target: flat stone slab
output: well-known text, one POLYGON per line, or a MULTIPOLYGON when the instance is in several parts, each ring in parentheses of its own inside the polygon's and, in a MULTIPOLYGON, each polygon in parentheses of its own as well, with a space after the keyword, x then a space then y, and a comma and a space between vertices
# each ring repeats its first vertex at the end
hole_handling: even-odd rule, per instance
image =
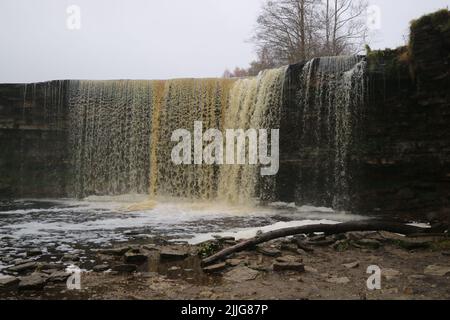
POLYGON ((107 265, 105 264, 103 265, 98 265, 93 267, 93 271, 96 272, 103 272, 108 270, 111 268, 107 265))
POLYGON ((13 272, 21 273, 29 271, 33 271, 37 268, 38 264, 37 262, 29 262, 27 263, 21 264, 8 268, 8 271, 13 272))
POLYGON ((430 265, 429 267, 428 265, 424 271, 424 274, 434 276, 443 276, 450 275, 450 267, 448 266, 442 266, 434 265, 430 265))
POLYGON ((0 289, 4 288, 8 288, 14 286, 18 284, 20 280, 18 278, 10 276, 4 276, 0 277, 0 289))
POLYGON ((175 249, 167 248, 163 248, 160 252, 160 256, 162 259, 171 260, 184 259, 188 257, 189 255, 188 251, 186 250, 175 249))
POLYGON ((47 282, 47 277, 44 276, 36 273, 29 276, 24 277, 20 278, 19 286, 19 290, 39 290, 43 289, 47 282))
POLYGON ((217 264, 213 265, 203 268, 203 271, 207 273, 215 273, 223 271, 225 268, 226 270, 227 264, 225 263, 219 263, 221 264, 217 264))
POLYGON ((66 282, 68 278, 69 278, 71 274, 64 271, 58 271, 53 273, 48 277, 48 281, 57 283, 58 282, 66 282))
POLYGON ((138 264, 145 263, 148 259, 149 258, 145 255, 140 253, 128 252, 124 254, 124 261, 131 264, 138 263, 138 264))
POLYGON ((128 246, 129 247, 123 247, 108 249, 104 249, 99 251, 99 253, 106 255, 118 256, 122 256, 132 248, 128 246))
POLYGON ((287 256, 280 257, 276 259, 276 262, 283 263, 301 263, 302 261, 301 257, 298 257, 289 255, 287 256))
POLYGON ((228 272, 224 275, 224 279, 234 282, 241 282, 255 280, 259 273, 258 271, 251 269, 247 267, 238 267, 228 272))
POLYGON ((258 247, 256 251, 266 256, 271 257, 278 257, 282 255, 282 252, 279 250, 275 248, 265 247, 258 247))

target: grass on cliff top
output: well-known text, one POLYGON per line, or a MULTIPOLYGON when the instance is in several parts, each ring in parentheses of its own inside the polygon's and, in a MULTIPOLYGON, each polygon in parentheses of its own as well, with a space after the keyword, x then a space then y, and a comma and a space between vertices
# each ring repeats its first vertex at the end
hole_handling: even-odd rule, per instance
POLYGON ((442 9, 430 14, 425 15, 411 22, 411 34, 421 29, 430 27, 435 29, 441 32, 446 32, 450 31, 450 11, 447 9, 442 9))

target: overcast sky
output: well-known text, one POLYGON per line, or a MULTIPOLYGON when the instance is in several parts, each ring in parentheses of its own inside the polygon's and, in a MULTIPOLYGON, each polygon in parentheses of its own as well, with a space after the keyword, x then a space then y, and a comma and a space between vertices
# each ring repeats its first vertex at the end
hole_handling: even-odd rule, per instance
MULTIPOLYGON (((263 0, 33 0, 0 0, 0 82, 31 82, 55 79, 162 79, 184 77, 220 77, 226 68, 244 67, 256 57, 253 48, 247 40, 251 37, 255 22, 263 0), (81 29, 72 31, 66 26, 69 15, 66 11, 70 5, 77 5, 81 10, 81 29)), ((381 28, 374 37, 371 44, 372 48, 393 47, 404 44, 410 20, 421 15, 450 5, 450 0, 369 0, 381 8, 381 28)))

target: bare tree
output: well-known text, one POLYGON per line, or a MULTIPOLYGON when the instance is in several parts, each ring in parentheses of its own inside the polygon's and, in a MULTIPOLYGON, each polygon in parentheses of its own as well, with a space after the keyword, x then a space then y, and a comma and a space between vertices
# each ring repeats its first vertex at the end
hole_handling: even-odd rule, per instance
POLYGON ((324 0, 320 21, 324 26, 324 38, 323 55, 337 55, 357 53, 362 50, 365 41, 367 37, 367 25, 365 19, 365 14, 367 10, 368 3, 364 0, 324 0))
POLYGON ((275 1, 267 1, 263 6, 261 14, 258 18, 254 37, 252 39, 256 46, 258 51, 267 50, 274 61, 276 65, 288 64, 307 60, 313 57, 328 55, 335 55, 355 53, 362 49, 367 31, 364 17, 367 6, 367 0, 277 0, 275 1))
POLYGON ((269 1, 264 4, 260 15, 258 18, 255 34, 253 40, 259 51, 264 50, 270 51, 272 56, 275 57, 277 64, 281 64, 292 63, 310 58, 314 55, 312 42, 314 41, 314 17, 320 2, 319 0, 280 0, 276 1, 269 1))

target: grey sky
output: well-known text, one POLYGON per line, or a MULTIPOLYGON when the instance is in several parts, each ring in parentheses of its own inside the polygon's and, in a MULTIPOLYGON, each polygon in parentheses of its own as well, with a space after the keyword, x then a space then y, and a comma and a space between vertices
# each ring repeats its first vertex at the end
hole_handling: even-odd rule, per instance
MULTIPOLYGON (((245 40, 250 39, 262 0, 0 0, 0 82, 29 82, 56 79, 162 79, 184 77, 219 77, 226 68, 245 67, 255 56, 252 45, 245 40), (81 30, 69 30, 66 26, 67 15, 66 10, 69 5, 78 5, 81 9, 81 30)), ((450 5, 450 0, 369 0, 381 8, 381 30, 375 35, 371 44, 372 48, 394 47, 403 44, 410 20, 421 15, 450 5)))

